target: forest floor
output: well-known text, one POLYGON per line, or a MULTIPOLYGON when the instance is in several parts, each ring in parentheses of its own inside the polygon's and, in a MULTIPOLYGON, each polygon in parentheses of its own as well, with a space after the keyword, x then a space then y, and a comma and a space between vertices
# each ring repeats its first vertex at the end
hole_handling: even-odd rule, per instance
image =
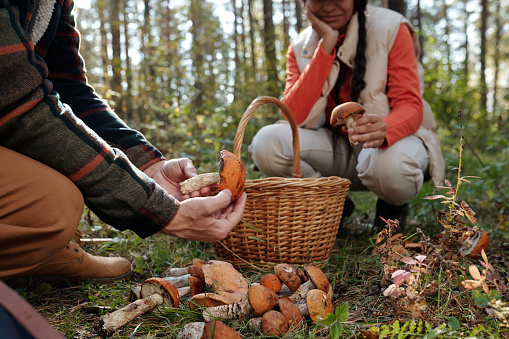
MULTIPOLYGON (((303 329, 286 334, 287 338, 509 338, 509 240, 495 231, 488 230, 490 242, 486 257, 471 259, 458 254, 459 242, 438 240, 434 237, 445 230, 437 221, 424 223, 418 219, 419 213, 412 213, 404 237, 387 239, 398 233, 392 222, 377 239, 370 229, 373 215, 372 200, 360 194, 354 197, 358 205, 355 213, 345 221, 338 234, 335 245, 328 260, 322 267, 333 287, 333 302, 336 314, 315 325, 308 318, 303 329), (400 255, 395 248, 406 243, 420 244, 400 255), (472 277, 471 264, 476 266, 479 277, 472 277), (465 285, 464 280, 474 281, 474 285, 465 285), (400 261, 405 256, 413 260, 400 261)), ((104 225, 90 213, 85 213, 81 227, 87 239, 115 238, 108 242, 86 242, 85 248, 91 253, 108 256, 121 255, 132 261, 136 272, 130 281, 104 285, 88 283, 77 286, 43 284, 16 290, 26 299, 66 338, 99 338, 93 327, 100 316, 127 305, 134 286, 149 277, 159 275, 169 267, 184 267, 190 265, 194 257, 208 261, 217 257, 211 244, 193 242, 157 235, 143 240, 128 232, 121 233, 104 225)), ((179 330, 187 323, 203 321, 201 313, 189 310, 187 297, 183 297, 178 309, 162 309, 143 315, 118 330, 111 338, 177 338, 179 330)), ((264 334, 247 328, 247 321, 225 322, 247 338, 264 338, 264 334)), ((270 269, 238 269, 250 283, 259 281, 270 269)), ((450 225, 461 232, 465 231, 461 223, 455 224, 449 220, 450 225)))

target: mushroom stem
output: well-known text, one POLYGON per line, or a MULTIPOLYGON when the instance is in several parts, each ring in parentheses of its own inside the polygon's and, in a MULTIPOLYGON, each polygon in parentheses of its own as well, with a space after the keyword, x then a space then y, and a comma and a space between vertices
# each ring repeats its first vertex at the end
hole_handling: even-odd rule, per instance
POLYGON ((252 309, 247 298, 241 302, 239 302, 223 305, 212 307, 205 308, 203 312, 203 317, 206 322, 216 319, 225 320, 231 320, 239 317, 243 315, 249 315, 252 313, 252 309))
MULTIPOLYGON (((347 130, 349 129, 354 121, 354 120, 352 116, 347 116, 345 119, 345 125, 347 130)), ((351 145, 353 146, 358 144, 358 142, 356 141, 352 141, 351 138, 350 134, 348 134, 348 138, 351 145)))
POLYGON ((316 288, 313 282, 309 280, 300 285, 294 292, 287 296, 292 302, 297 303, 305 299, 309 291, 315 288, 316 288))
POLYGON ((200 190, 202 188, 215 184, 219 183, 221 179, 219 173, 202 173, 204 174, 197 175, 186 180, 180 183, 180 189, 183 194, 188 194, 192 192, 200 190))
POLYGON ((189 267, 174 267, 176 268, 171 268, 166 270, 163 274, 166 277, 177 277, 189 274, 189 267))
MULTIPOLYGON (((309 280, 300 285, 298 289, 290 294, 285 294, 284 296, 288 297, 292 302, 297 303, 298 303, 306 298, 310 290, 315 289, 318 287, 310 280, 309 280)), ((332 286, 330 284, 327 293, 327 295, 331 300, 333 296, 333 291, 332 286)), ((287 287, 284 292, 289 291, 290 291, 287 287)), ((281 291, 283 292, 283 288, 287 286, 282 285, 284 286, 283 287, 281 291)))
POLYGON ((157 306, 163 304, 163 295, 156 293, 145 298, 137 300, 134 302, 114 312, 103 315, 94 326, 97 333, 103 337, 110 336, 119 328, 123 326, 139 316, 153 309, 157 306))
POLYGON ((173 284, 176 288, 185 287, 190 285, 190 279, 191 275, 189 274, 185 274, 185 275, 174 277, 165 277, 161 278, 173 284))
POLYGON ((204 330, 206 323, 204 322, 194 322, 186 324, 185 324, 179 332, 178 334, 178 338, 181 339, 202 339, 204 330))

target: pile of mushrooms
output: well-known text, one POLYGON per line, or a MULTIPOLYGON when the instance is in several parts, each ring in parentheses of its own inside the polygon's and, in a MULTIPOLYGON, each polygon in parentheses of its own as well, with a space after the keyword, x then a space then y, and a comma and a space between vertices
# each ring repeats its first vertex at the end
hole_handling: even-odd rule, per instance
POLYGON ((305 323, 302 319, 309 317, 314 322, 330 313, 334 312, 332 301, 332 287, 322 270, 315 266, 306 266, 302 269, 293 265, 279 264, 274 267, 274 273, 265 274, 259 281, 251 284, 228 262, 212 260, 206 264, 197 258, 190 267, 168 269, 164 273, 165 277, 153 277, 144 281, 138 288, 134 288, 132 294, 136 300, 123 308, 102 316, 93 327, 101 337, 110 336, 119 328, 141 315, 150 311, 159 306, 178 308, 180 298, 185 295, 191 295, 188 306, 191 310, 202 314, 204 321, 186 324, 179 332, 178 339, 221 338, 240 338, 239 334, 223 322, 229 321, 236 322, 247 321, 249 328, 260 331, 269 336, 281 336, 290 331, 299 331, 305 323))
POLYGON ((304 317, 309 317, 315 322, 321 317, 334 312, 332 301, 332 287, 322 270, 315 266, 305 266, 303 270, 296 266, 285 264, 277 264, 274 269, 275 273, 269 273, 263 276, 258 283, 253 283, 247 288, 247 282, 240 276, 232 273, 236 270, 228 264, 222 264, 223 268, 228 267, 230 273, 222 275, 221 283, 215 278, 216 283, 210 284, 213 274, 207 273, 206 264, 204 268, 206 283, 216 293, 204 293, 204 295, 195 295, 190 302, 190 309, 195 310, 201 309, 205 321, 218 320, 225 321, 248 320, 248 326, 254 330, 259 330, 266 335, 277 336, 283 335, 289 331, 294 331, 302 328, 304 317), (233 277, 233 282, 226 282, 225 278, 228 274, 233 277))

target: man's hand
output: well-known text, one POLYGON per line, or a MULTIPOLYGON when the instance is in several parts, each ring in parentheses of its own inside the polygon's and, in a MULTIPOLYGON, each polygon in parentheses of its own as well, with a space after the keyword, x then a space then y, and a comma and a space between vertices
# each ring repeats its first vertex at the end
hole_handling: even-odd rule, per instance
POLYGON ((159 232, 161 233, 195 241, 211 242, 224 239, 228 234, 232 228, 238 224, 242 218, 247 197, 245 192, 234 202, 230 204, 231 194, 230 190, 227 189, 219 192, 216 196, 191 198, 181 202, 178 212, 172 221, 159 232))
POLYGON ((353 141, 364 142, 363 148, 375 148, 379 147, 384 143, 386 136, 386 132, 387 126, 383 120, 383 118, 377 115, 373 114, 364 114, 364 115, 355 120, 350 128, 347 131, 345 126, 343 124, 342 129, 343 131, 351 135, 351 140, 353 141))
POLYGON ((143 171, 144 173, 153 179, 171 195, 180 201, 193 197, 208 196, 211 191, 209 187, 202 188, 200 191, 193 192, 189 195, 182 195, 180 190, 179 183, 193 176, 197 175, 197 170, 193 165, 191 160, 187 158, 180 158, 178 159, 172 159, 158 162, 143 171))

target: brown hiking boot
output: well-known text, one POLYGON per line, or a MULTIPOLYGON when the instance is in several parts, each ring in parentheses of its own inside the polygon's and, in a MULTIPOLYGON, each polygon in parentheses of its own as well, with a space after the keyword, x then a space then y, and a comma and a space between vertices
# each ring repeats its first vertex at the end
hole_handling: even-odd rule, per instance
POLYGON ((129 261, 124 258, 118 257, 106 257, 94 256, 86 252, 76 243, 70 242, 65 248, 39 266, 31 270, 7 279, 6 283, 11 286, 15 287, 24 286, 42 282, 93 282, 108 283, 113 281, 126 279, 132 275, 133 271, 132 267, 129 261))

